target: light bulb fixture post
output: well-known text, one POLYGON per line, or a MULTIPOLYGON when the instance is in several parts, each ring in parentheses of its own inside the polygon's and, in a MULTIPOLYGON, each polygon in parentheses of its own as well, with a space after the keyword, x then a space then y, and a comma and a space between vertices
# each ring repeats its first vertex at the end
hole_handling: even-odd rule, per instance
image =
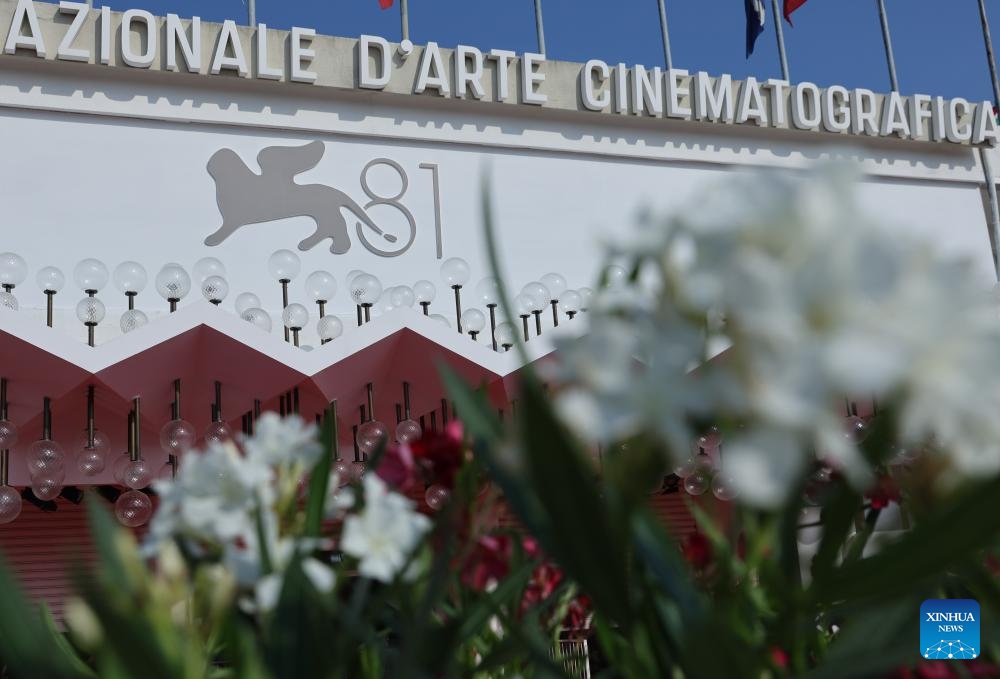
POLYGON ((467 334, 469 334, 471 338, 474 342, 477 341, 477 337, 479 333, 480 332, 475 331, 471 331, 467 334))
POLYGON ((446 398, 441 398, 442 420, 442 426, 445 427, 449 424, 449 404, 446 398))
MULTIPOLYGON (((7 378, 0 378, 0 420, 7 420, 8 416, 8 407, 7 392, 8 382, 7 378)), ((9 449, 5 449, 0 452, 0 486, 8 486, 9 460, 10 453, 9 449)))
POLYGON ((374 390, 373 383, 369 382, 366 386, 366 390, 368 414, 368 419, 363 421, 369 422, 374 420, 374 390))
POLYGON ((46 395, 43 399, 42 440, 51 440, 52 423, 51 420, 51 399, 46 395))
MULTIPOLYGON (((289 302, 288 286, 292 279, 286 278, 279 279, 282 291, 282 309, 288 308, 289 302)), ((290 340, 290 331, 286 326, 284 329, 284 340, 289 343, 290 340)))
POLYGON ((363 323, 363 314, 362 305, 358 304, 356 305, 357 319, 357 326, 360 327, 363 323))
POLYGON ((133 422, 134 433, 135 457, 133 461, 142 459, 141 450, 141 398, 137 395, 133 400, 134 424, 133 422))
POLYGON ((330 431, 331 458, 335 461, 341 460, 339 445, 339 438, 337 412, 337 399, 330 402, 326 413, 329 424, 330 431))
POLYGON ((138 293, 134 291, 130 291, 125 293, 127 300, 128 306, 128 310, 135 310, 135 299, 138 293))
POLYGON ((463 331, 461 319, 461 293, 462 285, 451 285, 454 292, 455 301, 456 319, 457 330, 459 334, 463 334, 463 331))
POLYGON ((96 323, 92 322, 85 323, 87 328, 88 338, 88 346, 93 347, 95 346, 95 337, 96 323))
POLYGON ((523 330, 523 337, 525 342, 528 342, 530 340, 529 325, 529 320, 530 314, 528 315, 521 315, 523 330))
POLYGON ((317 300, 317 304, 319 312, 319 318, 323 319, 322 318, 326 316, 325 309, 326 304, 326 300, 317 300))
POLYGON ((566 313, 568 317, 570 320, 574 319, 578 312, 574 311, 567 311, 566 313))
POLYGON ((411 409, 410 386, 409 382, 405 381, 403 383, 403 409, 404 419, 408 420, 411 419, 411 409))
POLYGON ((370 313, 371 313, 372 303, 364 303, 360 306, 362 306, 364 317, 364 322, 367 323, 371 321, 371 317, 370 313))
POLYGON ((419 303, 422 309, 425 316, 429 316, 429 309, 431 302, 427 301, 422 301, 419 303))
POLYGON ((559 327, 558 308, 559 300, 553 298, 550 302, 553 318, 553 327, 559 327))
POLYGON ((491 329, 492 347, 494 351, 498 351, 498 343, 495 336, 496 334, 496 310, 498 306, 496 303, 486 304, 489 312, 491 329))
POLYGON ((532 312, 535 318, 536 336, 540 336, 542 329, 541 319, 542 311, 540 310, 536 310, 532 312))
POLYGON ((509 352, 512 347, 512 345, 510 344, 504 344, 502 345, 504 352, 509 352))
POLYGON ((94 385, 88 385, 87 392, 87 422, 86 426, 87 436, 87 448, 92 451, 95 447, 95 389, 94 385))
MULTIPOLYGON (((293 343, 294 347, 300 347, 299 340, 299 335, 301 328, 294 327, 290 329, 292 335, 293 343)), ((286 327, 286 333, 288 330, 286 327)))
POLYGON ((53 290, 45 289, 44 293, 46 297, 46 321, 49 328, 53 327, 54 313, 54 297, 57 293, 53 290))
POLYGON ((213 421, 217 422, 222 422, 222 384, 219 380, 214 382, 215 400, 214 404, 217 418, 213 421))

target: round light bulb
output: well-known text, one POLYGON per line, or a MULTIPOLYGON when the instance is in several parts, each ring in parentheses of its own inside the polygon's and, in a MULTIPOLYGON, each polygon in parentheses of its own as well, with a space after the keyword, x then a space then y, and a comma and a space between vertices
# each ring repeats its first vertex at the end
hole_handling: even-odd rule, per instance
POLYGON ((380 444, 388 439, 389 431, 385 424, 377 420, 373 420, 365 423, 360 426, 357 433, 357 441, 360 451, 366 454, 371 454, 375 452, 380 444))
POLYGON ((309 313, 305 306, 295 303, 291 303, 284 309, 282 317, 284 326, 290 329, 301 329, 307 326, 309 319, 309 313))
POLYGON ((77 286, 84 291, 100 291, 107 285, 109 274, 107 267, 99 260, 92 258, 87 258, 79 262, 74 269, 74 279, 77 286))
POLYGON ((552 298, 549 290, 540 282, 534 281, 525 285, 522 289, 522 294, 528 295, 532 300, 532 311, 541 311, 550 304, 552 298))
POLYGON ((22 499, 20 494, 15 488, 6 485, 0 487, 0 525, 10 523, 16 519, 20 514, 22 509, 22 499))
POLYGON ((488 277, 481 280, 476 287, 476 296, 480 302, 485 306, 498 305, 500 302, 500 288, 498 280, 492 277, 488 277))
POLYGON ((440 314, 432 314, 429 318, 443 325, 448 328, 452 328, 452 324, 450 320, 446 317, 440 314))
POLYGON ((713 494, 718 500, 727 502, 731 501, 737 497, 738 493, 735 482, 731 475, 725 472, 721 472, 712 479, 711 488, 713 494))
POLYGON ((425 500, 429 508, 435 511, 439 511, 446 503, 450 497, 450 491, 443 486, 435 484, 429 487, 425 494, 425 500))
POLYGON ((106 469, 106 459, 102 454, 95 450, 89 450, 85 449, 78 452, 75 459, 76 466, 80 473, 87 477, 92 477, 100 474, 106 469))
POLYGON ((270 315, 265 310, 258 308, 251 308, 241 314, 242 319, 247 322, 266 332, 270 332, 272 328, 272 321, 270 315))
POLYGON ((65 284, 65 276, 61 270, 52 266, 46 266, 38 271, 36 275, 36 282, 40 290, 47 292, 57 293, 61 291, 65 284))
POLYGON ((462 314, 461 318, 462 326, 467 332, 481 332, 486 324, 486 316, 480 311, 474 308, 465 310, 462 314))
POLYGON ((290 281, 295 279, 301 271, 301 262, 298 256, 290 250, 283 249, 275 252, 269 257, 267 266, 270 276, 278 281, 290 281))
POLYGON ((12 311, 18 311, 19 307, 19 303, 14 294, 4 291, 0 291, 0 307, 12 311))
POLYGON ((582 297, 577 291, 571 290, 567 290, 560 296, 558 308, 564 313, 575 313, 581 311, 582 297))
POLYGON ((348 272, 347 276, 345 278, 345 282, 349 288, 355 277, 367 273, 362 270, 355 269, 348 272))
POLYGON ((588 311, 592 304, 594 296, 594 293, 592 289, 588 287, 584 287, 577 290, 581 298, 581 302, 580 311, 588 311))
POLYGON ((394 287, 390 294, 390 299, 393 307, 413 307, 416 301, 416 297, 414 291, 408 286, 402 285, 394 287))
POLYGON ((559 301, 562 295, 567 289, 567 281, 563 276, 557 273, 548 273, 542 277, 540 282, 548 289, 550 296, 550 303, 552 300, 559 301))
POLYGON ((604 276, 605 284, 608 289, 618 289, 624 287, 628 281, 628 274, 625 268, 619 265, 613 264, 606 267, 604 271, 604 276))
POLYGON ((332 340, 340 337, 343 333, 344 326, 341 320, 337 316, 327 315, 319 320, 317 326, 317 330, 319 337, 323 340, 332 340))
POLYGON ((25 461, 29 474, 33 478, 60 471, 65 470, 65 455, 60 445, 55 441, 44 439, 33 442, 29 447, 25 457, 25 461))
POLYGON ((155 285, 158 293, 166 300, 180 300, 187 296, 191 288, 191 278, 183 268, 179 264, 171 263, 164 266, 157 275, 155 281, 155 285))
POLYGON ((130 455, 126 452, 117 456, 112 463, 111 468, 112 476, 116 483, 124 485, 124 473, 126 469, 132 462, 130 455))
POLYGON ((224 443, 232 439, 232 429, 224 422, 213 422, 206 428, 205 437, 205 444, 216 443, 224 443))
POLYGON ((241 315, 250 309, 256 308, 260 308, 262 305, 260 298, 255 294, 250 292, 243 292, 236 297, 235 303, 235 307, 237 314, 241 315))
POLYGON ((307 295, 314 301, 319 302, 329 302, 334 296, 337 289, 337 285, 335 277, 330 273, 326 271, 314 271, 305 279, 305 287, 307 295))
POLYGON ((15 424, 9 420, 0 420, 0 450, 5 450, 14 448, 18 440, 18 430, 15 424))
POLYGON ((197 437, 197 432, 192 424, 182 419, 168 421, 160 431, 160 447, 169 454, 177 456, 184 454, 194 447, 197 437))
POLYGON ((419 439, 422 435, 422 429, 419 423, 411 419, 406 419, 397 424, 395 433, 398 443, 408 443, 419 439))
POLYGON ((62 491, 65 478, 65 470, 57 470, 59 471, 47 472, 33 477, 31 485, 32 491, 39 500, 47 501, 56 499, 62 491))
POLYGON ((229 293, 229 286, 226 280, 220 276, 213 275, 203 279, 201 286, 201 291, 206 300, 215 303, 223 302, 229 293))
POLYGON ((353 475, 353 466, 345 460, 341 459, 334 462, 331 471, 337 480, 337 485, 340 487, 347 485, 351 482, 353 475))
POLYGON ((79 452, 89 451, 98 453, 102 456, 106 456, 109 452, 111 448, 111 441, 109 436, 103 431, 98 429, 94 429, 93 445, 90 444, 90 439, 87 430, 85 429, 75 438, 73 449, 79 452))
POLYGON ((28 272, 28 267, 26 262, 23 257, 15 253, 9 252, 5 252, 0 255, 0 285, 16 286, 21 284, 26 279, 28 272))
POLYGON ((103 321, 106 315, 106 310, 105 306, 100 300, 95 297, 85 297, 79 301, 76 307, 76 313, 78 320, 82 323, 89 325, 96 325, 103 321))
POLYGON ((455 257, 447 259, 442 263, 440 271, 443 281, 450 286, 463 286, 468 282, 471 273, 469 265, 464 259, 455 257))
POLYGON ((686 492, 693 496, 699 496, 705 493, 711 485, 712 477, 709 473, 702 469, 699 469, 684 479, 684 487, 686 492))
POLYGON ((413 291, 416 303, 432 303, 436 297, 437 290, 435 285, 431 282, 427 280, 418 280, 413 287, 413 291))
POLYGON ((152 465, 141 459, 129 463, 125 468, 122 475, 122 479, 125 486, 135 490, 140 490, 147 487, 151 484, 154 477, 155 470, 152 465))
POLYGON ((121 293, 126 294, 131 293, 138 294, 144 290, 148 281, 148 276, 145 268, 139 263, 132 261, 126 261, 118 265, 114 271, 113 278, 115 286, 121 293))
POLYGON ((120 524, 129 528, 136 528, 146 524, 152 516, 153 512, 152 502, 146 494, 135 489, 121 494, 115 504, 115 515, 120 524))
POLYGON ((514 303, 515 311, 518 316, 526 316, 530 315, 537 305, 535 298, 523 292, 515 296, 514 303))
POLYGON ((516 337, 516 332, 513 326, 509 323, 501 323, 495 328, 494 337, 499 345, 504 346, 511 346, 515 343, 516 337))
POLYGON ((383 315, 395 308, 392 302, 390 294, 383 294, 372 308, 374 313, 377 315, 383 315))
POLYGON ((122 315, 120 319, 120 328, 123 333, 127 334, 135 330, 148 324, 148 316, 142 311, 138 309, 126 310, 122 315))
POLYGON ((198 260, 194 265, 192 270, 195 281, 202 282, 213 276, 224 278, 228 275, 225 265, 219 259, 212 257, 205 257, 198 260))
POLYGON ((357 304, 375 304, 381 297, 383 290, 381 283, 376 277, 369 274, 360 274, 351 282, 350 293, 352 300, 357 304))

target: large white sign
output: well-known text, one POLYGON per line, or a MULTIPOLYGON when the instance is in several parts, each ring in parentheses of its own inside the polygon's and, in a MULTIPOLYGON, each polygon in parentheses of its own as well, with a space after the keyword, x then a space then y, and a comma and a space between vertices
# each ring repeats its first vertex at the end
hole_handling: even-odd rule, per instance
POLYGON ((119 14, 79 2, 61 1, 56 10, 39 8, 32 0, 17 0, 6 27, 1 26, 5 55, 28 54, 40 58, 170 71, 410 93, 461 99, 555 107, 613 114, 786 128, 840 134, 978 145, 996 145, 1000 134, 992 104, 918 94, 906 97, 894 92, 882 96, 868 89, 833 86, 823 89, 810 82, 735 80, 730 76, 605 63, 599 60, 559 67, 538 54, 495 49, 486 52, 465 44, 448 51, 433 42, 419 48, 407 40, 396 46, 381 37, 362 35, 353 49, 321 37, 311 28, 293 27, 290 32, 269 31, 265 25, 243 30, 232 20, 219 24, 204 23, 197 16, 187 21, 172 13, 161 19, 144 10, 131 9, 119 14))

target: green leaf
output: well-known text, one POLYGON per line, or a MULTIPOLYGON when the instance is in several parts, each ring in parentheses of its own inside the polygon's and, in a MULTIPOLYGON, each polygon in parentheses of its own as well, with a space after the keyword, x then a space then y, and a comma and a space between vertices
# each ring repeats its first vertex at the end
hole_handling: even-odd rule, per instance
POLYGON ((821 516, 823 532, 819 548, 812 562, 812 572, 814 580, 814 587, 821 588, 833 574, 836 560, 851 528, 855 517, 862 506, 862 497, 847 486, 846 482, 837 478, 831 484, 832 492, 822 510, 821 516))
POLYGON ((295 557, 284 572, 281 591, 276 609, 266 616, 263 638, 265 643, 264 657, 273 674, 279 677, 313 677, 320 678, 330 676, 338 660, 329 652, 331 636, 335 633, 332 624, 333 616, 328 597, 317 590, 303 570, 301 557, 295 557))
POLYGON ((324 452, 311 472, 306 509, 306 516, 304 533, 305 537, 319 537, 324 516, 325 503, 328 490, 330 471, 337 451, 338 441, 337 410, 337 402, 333 401, 327 409, 321 432, 321 444, 324 452))

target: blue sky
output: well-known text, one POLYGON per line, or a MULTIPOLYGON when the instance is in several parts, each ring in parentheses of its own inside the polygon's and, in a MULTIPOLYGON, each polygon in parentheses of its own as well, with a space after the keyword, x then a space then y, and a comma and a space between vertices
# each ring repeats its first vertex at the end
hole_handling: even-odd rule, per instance
MULTIPOLYGON (((974 100, 993 99, 976 0, 886 0, 902 92, 964 97, 974 100)), ((889 85, 875 0, 810 0, 794 15, 795 27, 784 26, 792 80, 889 90, 889 85)), ((548 57, 578 61, 594 58, 653 66, 663 62, 656 0, 543 0, 548 57)), ((751 60, 744 59, 745 24, 743 0, 666 0, 675 67, 744 76, 771 77, 780 75, 772 16, 751 60)), ((534 0, 410 0, 411 36, 418 43, 435 40, 445 47, 460 43, 525 51, 535 49, 534 0)), ((321 33, 346 36, 373 33, 398 41, 400 32, 398 9, 380 10, 377 0, 258 0, 258 20, 278 29, 296 25, 316 28, 321 33)), ((207 20, 246 19, 242 0, 213 0, 209 3, 186 0, 110 0, 113 9, 145 8, 161 15, 172 11, 185 16, 198 15, 207 20)), ((1000 0, 986 0, 993 32, 1000 42, 1000 0)))

